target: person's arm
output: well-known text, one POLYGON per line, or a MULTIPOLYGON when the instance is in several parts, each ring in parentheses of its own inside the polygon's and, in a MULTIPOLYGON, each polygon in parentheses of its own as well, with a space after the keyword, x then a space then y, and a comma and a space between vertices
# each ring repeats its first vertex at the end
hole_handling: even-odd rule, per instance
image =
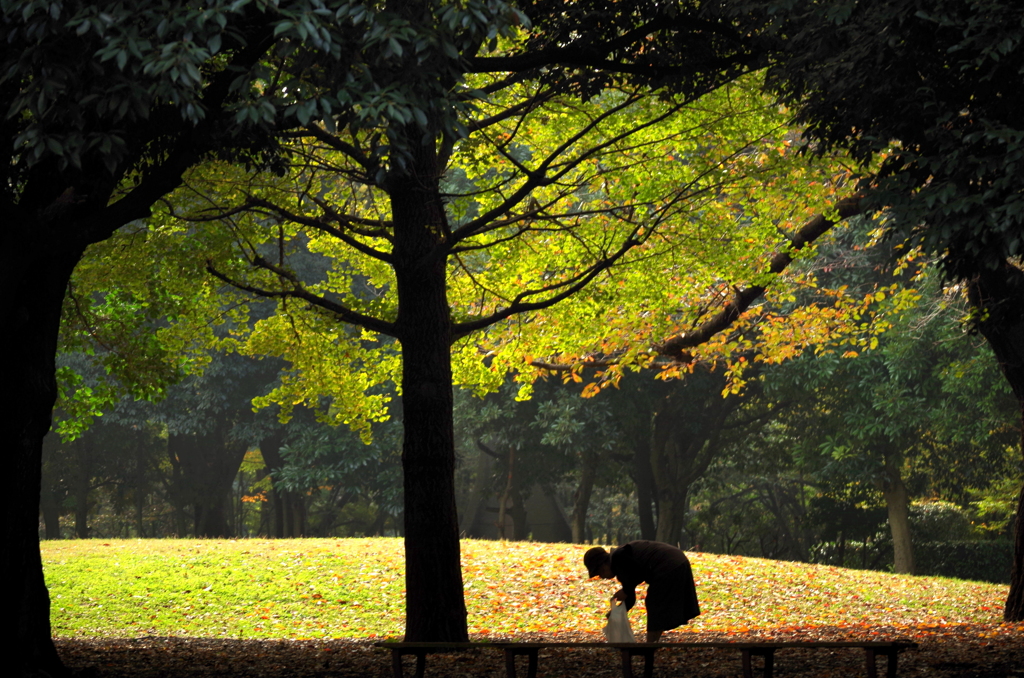
POLYGON ((627 611, 632 609, 636 602, 636 595, 635 591, 636 583, 628 584, 620 579, 620 583, 624 586, 616 592, 613 597, 624 602, 627 608, 627 611))
POLYGON ((613 551, 611 563, 614 574, 623 587, 613 596, 618 600, 624 601, 629 611, 636 603, 635 587, 644 580, 638 571, 638 567, 633 558, 632 549, 628 544, 613 551))

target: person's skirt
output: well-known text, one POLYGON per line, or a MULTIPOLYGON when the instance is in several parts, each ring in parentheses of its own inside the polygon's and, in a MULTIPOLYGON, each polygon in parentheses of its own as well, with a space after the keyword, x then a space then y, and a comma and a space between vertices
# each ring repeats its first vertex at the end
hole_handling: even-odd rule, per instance
POLYGON ((645 603, 647 610, 647 629, 664 631, 683 625, 700 614, 694 582, 689 563, 679 566, 668 575, 654 582, 649 583, 645 603))

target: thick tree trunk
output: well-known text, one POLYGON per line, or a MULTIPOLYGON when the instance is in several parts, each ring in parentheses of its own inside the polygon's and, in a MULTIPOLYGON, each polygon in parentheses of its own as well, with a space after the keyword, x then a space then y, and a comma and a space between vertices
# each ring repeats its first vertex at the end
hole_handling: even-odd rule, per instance
POLYGON ((898 574, 915 574, 915 570, 909 518, 909 496, 898 467, 894 462, 887 460, 886 465, 886 479, 883 486, 883 492, 888 514, 888 520, 893 540, 894 554, 894 572, 898 574))
POLYGON ((1004 620, 1010 622, 1019 622, 1024 621, 1024 487, 1022 487, 1018 499, 1014 524, 1014 551, 1011 572, 1011 584, 1004 612, 1004 620))
POLYGON ((391 200, 394 235, 393 257, 399 303, 395 327, 402 350, 402 409, 404 414, 403 465, 404 476, 406 580, 406 641, 468 641, 467 614, 464 601, 454 477, 455 463, 451 358, 452 324, 448 302, 445 241, 449 231, 438 185, 441 170, 432 141, 422 142, 423 130, 411 129, 405 136, 415 148, 405 173, 394 171, 387 187, 391 200))
POLYGON ((574 495, 574 502, 571 520, 572 543, 580 544, 586 542, 586 520, 594 484, 596 479, 597 464, 596 456, 592 453, 585 453, 582 458, 581 473, 579 484, 574 495))
MULTIPOLYGON (((15 675, 42 675, 59 676, 69 674, 57 655, 51 636, 48 593, 44 579, 38 536, 43 439, 50 427, 52 410, 57 396, 55 359, 61 308, 68 280, 81 252, 63 252, 50 242, 40 247, 52 247, 48 257, 37 257, 39 266, 23 279, 7 280, 4 331, 10 354, 17 358, 8 362, 6 380, 14 396, 2 410, 3 429, 12 433, 13 445, 9 453, 10 465, 8 470, 9 512, 2 522, 2 570, 12 595, 5 614, 13 623, 8 635, 11 651, 5 656, 15 675)), ((22 225, 31 232, 31 225, 22 225)))
MULTIPOLYGON (((993 270, 985 269, 969 285, 969 297, 973 307, 982 313, 978 328, 993 349, 1001 369, 1020 405, 1021 413, 1021 451, 1024 455, 1024 272, 1009 262, 1004 262, 1003 267, 993 270)), ((1022 488, 1018 501, 1014 530, 1014 551, 1009 592, 1004 610, 1004 620, 1015 622, 1024 621, 1024 488, 1022 488)))

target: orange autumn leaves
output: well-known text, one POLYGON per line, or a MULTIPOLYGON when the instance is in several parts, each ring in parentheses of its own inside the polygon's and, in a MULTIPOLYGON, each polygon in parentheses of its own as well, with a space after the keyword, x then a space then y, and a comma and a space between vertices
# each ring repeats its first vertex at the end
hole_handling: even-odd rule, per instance
MULTIPOLYGON (((403 549, 401 539, 305 539, 297 540, 146 540, 42 542, 45 571, 52 598, 55 635, 85 637, 141 637, 151 635, 238 638, 360 638, 400 636, 404 623, 404 582, 403 549)), ((868 628, 939 629, 954 625, 975 624, 998 629, 1006 586, 926 577, 914 577, 721 555, 690 553, 703 614, 680 633, 735 634, 814 633, 818 630, 844 628, 854 632, 868 628)), ((512 637, 525 634, 599 634, 616 581, 587 580, 581 557, 589 546, 467 540, 462 543, 463 576, 470 633, 476 637, 512 637)), ((635 629, 645 627, 643 602, 629 614, 635 629)))

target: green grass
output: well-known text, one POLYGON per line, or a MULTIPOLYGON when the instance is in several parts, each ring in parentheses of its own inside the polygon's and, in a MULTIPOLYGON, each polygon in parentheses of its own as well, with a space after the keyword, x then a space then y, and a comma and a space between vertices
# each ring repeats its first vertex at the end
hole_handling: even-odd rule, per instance
MULTIPOLYGON (((399 539, 303 539, 295 540, 100 540, 42 542, 54 634, 60 637, 99 637, 186 636, 228 638, 356 638, 396 636, 402 634, 404 590, 402 543, 399 539)), ((916 628, 957 624, 999 624, 1007 586, 928 577, 913 577, 758 559, 690 553, 703 614, 684 630, 741 633, 763 629, 882 626, 916 628)), ((617 587, 614 581, 588 581, 581 560, 587 546, 467 540, 463 542, 463 573, 471 634, 504 635, 574 631, 600 633, 609 597, 617 587)), ((642 612, 631 613, 636 628, 642 612)))

